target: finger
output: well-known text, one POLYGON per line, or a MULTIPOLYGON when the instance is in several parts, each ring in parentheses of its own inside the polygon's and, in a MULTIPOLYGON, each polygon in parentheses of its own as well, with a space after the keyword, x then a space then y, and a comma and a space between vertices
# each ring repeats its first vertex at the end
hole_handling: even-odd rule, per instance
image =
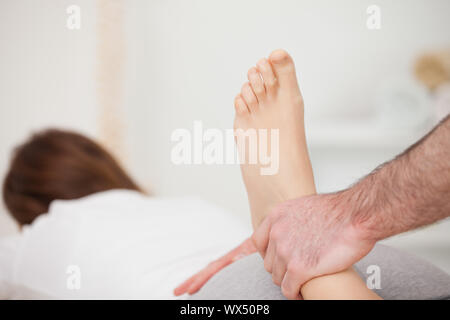
POLYGON ((200 290, 209 280, 212 277, 219 271, 223 268, 223 265, 219 264, 212 264, 212 265, 198 274, 187 290, 188 295, 189 294, 193 294, 200 290))
POLYGON ((272 279, 275 284, 279 286, 281 286, 282 281, 285 276, 286 270, 286 264, 283 260, 283 259, 279 257, 278 253, 276 253, 272 269, 272 279))
POLYGON ((196 279, 198 274, 197 274, 193 276, 192 276, 176 288, 174 290, 174 294, 175 296, 179 296, 183 294, 187 293, 188 290, 190 286, 194 283, 196 279))
POLYGON ((193 290, 197 291, 216 273, 228 264, 221 262, 219 259, 211 263, 206 267, 191 277, 174 290, 174 294, 177 296, 186 293, 192 294, 193 290))
POLYGON ((241 253, 246 254, 244 255, 249 255, 254 253, 258 251, 257 250, 251 238, 247 238, 241 245, 241 253))
POLYGON ((263 221, 257 229, 256 229, 251 238, 255 246, 263 258, 265 257, 266 252, 269 241, 270 230, 272 225, 271 221, 272 221, 271 215, 268 215, 263 221))
POLYGON ((237 247, 232 250, 222 257, 216 260, 211 263, 206 267, 196 274, 194 275, 184 282, 174 290, 174 294, 177 296, 181 295, 185 293, 194 293, 198 291, 212 276, 228 265, 236 261, 241 258, 257 251, 254 245, 250 238, 247 238, 237 247))
POLYGON ((216 272, 215 272, 211 274, 205 274, 197 278, 191 285, 187 290, 187 292, 190 296, 191 295, 199 291, 210 279, 216 272))
POLYGON ((226 262, 231 263, 236 261, 250 254, 257 252, 256 248, 253 243, 251 239, 252 238, 248 238, 242 242, 239 246, 235 248, 222 258, 219 260, 226 260, 226 262))
POLYGON ((302 285, 308 280, 303 272, 300 271, 300 268, 287 267, 287 271, 282 281, 281 288, 283 295, 287 298, 292 300, 297 299, 301 299, 301 295, 300 290, 302 285))
POLYGON ((272 269, 275 257, 276 250, 275 246, 274 241, 270 241, 268 246, 266 254, 264 260, 264 266, 267 272, 272 273, 272 269))

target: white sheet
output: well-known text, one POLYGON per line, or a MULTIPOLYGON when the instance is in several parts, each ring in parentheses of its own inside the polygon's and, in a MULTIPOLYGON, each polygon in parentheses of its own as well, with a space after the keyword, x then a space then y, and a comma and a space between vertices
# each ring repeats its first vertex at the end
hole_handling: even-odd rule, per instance
POLYGON ((37 297, 71 299, 83 298, 88 299, 96 298, 173 299, 172 291, 179 283, 214 259, 232 248, 250 234, 250 229, 234 218, 230 213, 196 198, 150 198, 133 191, 114 190, 71 201, 56 201, 52 203, 49 213, 38 218, 31 226, 24 229, 21 235, 0 243, 0 271, 4 271, 2 279, 8 283, 8 293, 3 284, 3 293, 15 298, 33 298, 37 297), (69 274, 70 268, 80 271, 80 289, 70 287, 77 272, 69 274))

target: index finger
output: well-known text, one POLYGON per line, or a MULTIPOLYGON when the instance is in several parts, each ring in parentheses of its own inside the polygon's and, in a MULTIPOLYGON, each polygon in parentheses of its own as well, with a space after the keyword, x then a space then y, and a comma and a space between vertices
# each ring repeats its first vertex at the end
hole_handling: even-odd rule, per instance
POLYGON ((185 281, 175 289, 174 290, 174 294, 175 296, 179 296, 183 294, 188 292, 188 290, 195 281, 197 278, 197 274, 193 276, 192 276, 188 279, 185 281))

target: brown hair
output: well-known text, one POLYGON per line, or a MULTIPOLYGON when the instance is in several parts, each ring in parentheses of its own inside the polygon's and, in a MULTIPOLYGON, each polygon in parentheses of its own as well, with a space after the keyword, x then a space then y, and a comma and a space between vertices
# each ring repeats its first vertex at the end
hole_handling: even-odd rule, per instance
POLYGON ((33 135, 30 140, 16 149, 3 185, 3 198, 6 206, 16 221, 21 225, 30 224, 38 216, 47 212, 51 202, 56 199, 77 199, 98 192, 114 189, 128 189, 140 191, 138 187, 108 152, 89 138, 76 133, 54 129, 50 129, 33 135))

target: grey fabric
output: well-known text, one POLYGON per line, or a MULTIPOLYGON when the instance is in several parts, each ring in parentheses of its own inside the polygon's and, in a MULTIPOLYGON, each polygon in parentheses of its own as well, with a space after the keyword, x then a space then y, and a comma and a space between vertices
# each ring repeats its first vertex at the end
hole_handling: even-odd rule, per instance
POLYGON ((369 275, 366 269, 371 265, 376 265, 380 268, 381 280, 381 289, 373 289, 377 294, 385 299, 450 299, 450 276, 446 273, 428 262, 416 256, 394 248, 382 245, 377 245, 369 254, 355 265, 356 270, 362 278, 366 280, 369 275))
MULTIPOLYGON (((377 244, 369 254, 354 266, 359 275, 366 281, 371 274, 367 272, 367 267, 374 265, 378 266, 380 271, 380 289, 373 290, 384 299, 450 299, 450 276, 425 260, 393 248, 377 244)), ((253 254, 236 262, 224 269, 216 275, 196 294, 189 298, 193 300, 199 299, 206 300, 236 299, 241 300, 247 299, 264 300, 280 300, 285 299, 280 290, 272 281, 271 275, 265 271, 262 258, 257 254, 253 254)))

